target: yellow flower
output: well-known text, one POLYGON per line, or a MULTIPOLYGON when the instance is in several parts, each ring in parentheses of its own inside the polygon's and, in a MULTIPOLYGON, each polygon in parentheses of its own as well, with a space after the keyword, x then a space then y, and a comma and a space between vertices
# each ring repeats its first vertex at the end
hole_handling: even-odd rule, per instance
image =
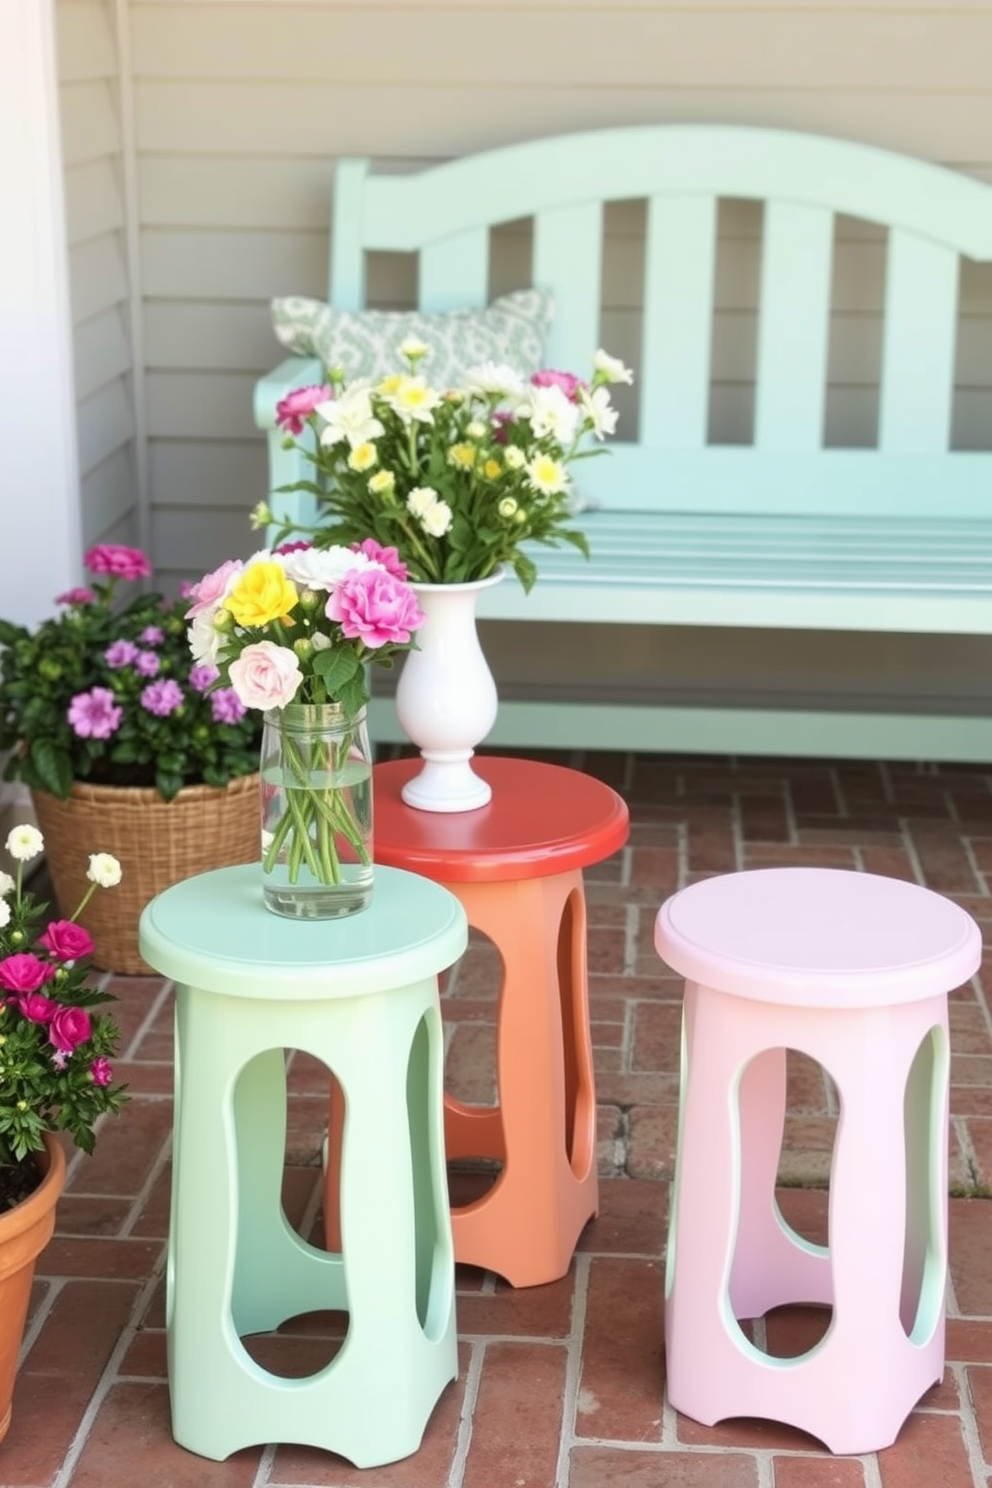
POLYGON ((387 376, 378 383, 375 390, 377 394, 385 396, 394 394, 404 379, 406 374, 398 372, 387 376))
POLYGON ((495 458, 491 457, 485 461, 483 468, 483 474, 487 480, 494 481, 500 476, 502 469, 500 462, 495 458))
POLYGON ((447 455, 448 463, 457 468, 466 469, 472 469, 476 456, 476 451, 474 445, 467 443, 461 443, 452 446, 449 450, 447 455))
POLYGON ((236 584, 225 600, 226 606, 239 626, 254 628, 263 626, 278 618, 291 623, 289 613, 297 603, 299 593, 286 576, 280 564, 273 561, 262 560, 248 566, 240 575, 236 584))
POLYGON ((367 441, 358 445, 351 450, 347 461, 349 468, 357 472, 362 472, 370 468, 378 462, 378 456, 376 448, 373 443, 367 441))
POLYGON ((395 475, 389 470, 379 470, 367 481, 367 487, 370 493, 374 495, 385 494, 393 490, 395 483, 395 475))

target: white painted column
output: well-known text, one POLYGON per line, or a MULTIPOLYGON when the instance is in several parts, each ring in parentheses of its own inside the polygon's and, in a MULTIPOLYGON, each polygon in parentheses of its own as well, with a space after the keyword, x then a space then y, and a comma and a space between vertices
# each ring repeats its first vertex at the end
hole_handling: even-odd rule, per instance
POLYGON ((53 611, 53 596, 81 579, 81 518, 73 384, 72 345, 54 25, 54 0, 0 0, 0 616, 30 625, 53 611))

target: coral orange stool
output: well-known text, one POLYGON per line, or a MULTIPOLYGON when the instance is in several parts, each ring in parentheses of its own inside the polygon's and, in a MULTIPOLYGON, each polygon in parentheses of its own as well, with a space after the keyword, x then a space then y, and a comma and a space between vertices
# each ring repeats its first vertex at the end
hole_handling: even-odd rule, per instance
POLYGON ((668 1397, 675 1408, 707 1426, 731 1416, 771 1418, 804 1429, 838 1453, 862 1454, 889 1446, 920 1396, 943 1375, 947 1243, 948 994, 979 967, 982 938, 972 918, 949 900, 911 883, 852 871, 780 868, 730 874, 699 882, 666 900, 656 920, 656 948, 667 963, 686 977, 680 1124, 666 1275, 668 1397), (786 1048, 816 1059, 835 1081, 841 1107, 830 1178, 828 1245, 817 1246, 792 1231, 777 1206, 774 1190, 785 1114, 786 1048), (794 1359, 772 1358, 746 1339, 738 1321, 796 1301, 832 1305, 831 1326, 813 1349, 794 1359))
MULTIPOLYGON (((376 862, 414 871, 444 885, 462 902, 470 924, 492 939, 502 956, 504 975, 498 1011, 497 1056, 498 1107, 470 1106, 445 1096, 445 1145, 448 1159, 490 1158, 503 1164, 496 1182, 481 1198, 451 1211, 456 1260, 494 1271, 516 1287, 551 1282, 567 1273, 578 1235, 598 1209, 595 1092, 588 1016, 586 918, 582 868, 606 858, 625 843, 629 826, 626 804, 609 786, 578 771, 529 760, 476 756, 472 766, 493 787, 490 804, 466 813, 429 813, 404 804, 401 787, 422 766, 419 758, 387 762, 374 767, 376 862)), ((332 1187, 335 1180, 333 1160, 328 1167, 332 1187)))

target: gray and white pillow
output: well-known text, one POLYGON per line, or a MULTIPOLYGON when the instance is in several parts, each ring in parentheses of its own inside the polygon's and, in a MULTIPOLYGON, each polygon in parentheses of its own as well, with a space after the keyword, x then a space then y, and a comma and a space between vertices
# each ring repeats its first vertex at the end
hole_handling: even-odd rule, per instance
POLYGON ((293 296, 274 299, 271 306, 274 331, 279 342, 295 354, 318 357, 326 367, 342 366, 348 382, 361 377, 376 379, 404 367, 398 348, 407 337, 416 337, 432 349, 419 368, 432 386, 442 389, 460 384, 469 369, 487 361, 510 366, 526 377, 544 366, 544 350, 553 315, 553 299, 549 290, 534 288, 502 296, 481 310, 460 309, 438 314, 368 310, 360 312, 341 311, 322 301, 293 296))

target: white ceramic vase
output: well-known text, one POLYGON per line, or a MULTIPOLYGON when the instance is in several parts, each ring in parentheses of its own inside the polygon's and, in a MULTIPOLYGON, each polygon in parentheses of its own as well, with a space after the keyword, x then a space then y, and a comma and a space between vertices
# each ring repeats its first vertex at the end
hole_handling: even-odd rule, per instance
POLYGON ((470 762, 476 746, 484 740, 496 720, 498 705, 496 686, 478 639, 476 624, 477 594, 503 579, 502 570, 483 580, 457 584, 414 584, 417 598, 428 619, 417 633, 418 648, 406 655, 396 691, 397 714, 402 728, 421 751, 424 768, 403 787, 402 795, 407 804, 420 810, 450 813, 474 810, 489 803, 492 789, 473 770, 470 762))

